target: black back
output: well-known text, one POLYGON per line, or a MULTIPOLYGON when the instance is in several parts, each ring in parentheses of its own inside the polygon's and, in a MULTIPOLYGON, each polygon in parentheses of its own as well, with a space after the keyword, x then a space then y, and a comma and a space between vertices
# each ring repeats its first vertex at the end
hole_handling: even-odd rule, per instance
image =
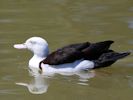
POLYGON ((87 42, 74 44, 69 45, 55 51, 48 55, 47 58, 40 62, 40 64, 42 63, 46 64, 55 65, 61 64, 74 62, 76 60, 83 59, 94 60, 99 58, 103 53, 108 52, 110 45, 114 42, 110 40, 109 41, 105 41, 96 43, 91 43, 87 42))
POLYGON ((57 50, 54 52, 53 52, 49 55, 48 56, 45 60, 42 61, 43 63, 53 65, 62 64, 66 63, 70 63, 76 60, 83 58, 83 52, 80 52, 84 49, 86 48, 91 44, 87 42, 83 43, 81 43, 69 45, 57 50))

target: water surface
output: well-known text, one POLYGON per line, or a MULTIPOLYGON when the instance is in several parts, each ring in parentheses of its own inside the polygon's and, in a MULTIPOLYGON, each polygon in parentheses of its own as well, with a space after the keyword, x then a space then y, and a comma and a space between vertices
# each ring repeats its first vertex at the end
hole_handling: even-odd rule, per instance
POLYGON ((0 68, 0 96, 1 100, 37 100, 35 99, 44 100, 108 100, 132 100, 133 86, 133 56, 131 55, 128 57, 117 62, 110 67, 86 72, 81 74, 81 76, 77 75, 67 76, 60 75, 56 75, 52 77, 41 77, 37 78, 29 75, 28 68, 28 61, 32 55, 31 53, 25 50, 24 51, 20 51, 13 48, 14 43, 24 42, 28 38, 32 36, 40 36, 44 38, 48 41, 51 52, 52 51, 67 44, 80 42, 87 41, 93 42, 106 40, 110 39, 115 41, 111 48, 117 51, 133 51, 133 2, 130 0, 113 0, 109 1, 101 0, 102 1, 96 0, 57 0, 1 0, 0 3, 0 68), (33 94, 29 91, 27 87, 30 84, 40 84, 41 89, 44 89, 42 94, 33 94))

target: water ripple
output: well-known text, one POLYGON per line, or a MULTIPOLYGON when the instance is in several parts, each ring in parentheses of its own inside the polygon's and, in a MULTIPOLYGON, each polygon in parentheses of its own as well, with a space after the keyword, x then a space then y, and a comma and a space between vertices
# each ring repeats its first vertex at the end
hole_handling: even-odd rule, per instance
POLYGON ((0 91, 0 95, 5 94, 19 94, 15 92, 17 91, 14 89, 9 90, 7 89, 1 89, 0 91))

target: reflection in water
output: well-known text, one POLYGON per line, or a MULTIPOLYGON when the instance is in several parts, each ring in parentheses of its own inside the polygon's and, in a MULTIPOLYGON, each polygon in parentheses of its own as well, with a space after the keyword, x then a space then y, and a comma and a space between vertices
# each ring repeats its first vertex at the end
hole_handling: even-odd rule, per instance
POLYGON ((133 29, 133 18, 129 20, 128 23, 128 27, 131 29, 133 29))
MULTIPOLYGON (((42 94, 47 92, 48 86, 49 86, 48 81, 50 79, 55 76, 52 74, 52 76, 48 75, 50 76, 44 75, 46 76, 39 74, 38 75, 34 75, 33 77, 29 83, 25 83, 21 82, 15 84, 27 87, 30 93, 35 94, 42 94)), ((79 83, 77 84, 83 85, 87 85, 86 81, 87 83, 88 79, 95 77, 93 76, 95 76, 95 71, 91 71, 87 72, 84 72, 70 73, 65 74, 67 73, 62 74, 64 73, 60 74, 63 75, 68 76, 72 75, 76 75, 79 76, 79 83)))
POLYGON ((132 87, 133 89, 133 76, 127 76, 130 87, 132 87))
POLYGON ((29 92, 33 94, 41 94, 47 92, 48 87, 47 78, 44 78, 40 75, 36 76, 34 76, 32 80, 28 83, 15 83, 18 85, 24 86, 28 88, 29 92))

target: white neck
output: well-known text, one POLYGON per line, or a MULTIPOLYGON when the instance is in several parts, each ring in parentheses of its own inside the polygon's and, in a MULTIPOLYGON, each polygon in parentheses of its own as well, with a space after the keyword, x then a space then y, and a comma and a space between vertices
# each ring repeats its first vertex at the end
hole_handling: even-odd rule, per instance
POLYGON ((48 56, 49 52, 48 44, 44 44, 40 45, 34 46, 30 49, 28 50, 31 50, 33 52, 34 56, 30 59, 29 64, 30 67, 39 68, 39 63, 43 60, 48 56))
POLYGON ((34 54, 32 58, 39 59, 43 59, 47 57, 44 56, 39 56, 35 54, 34 54))
POLYGON ((34 55, 29 61, 29 66, 32 67, 38 68, 40 62, 46 58, 47 57, 37 56, 39 55, 34 55))

